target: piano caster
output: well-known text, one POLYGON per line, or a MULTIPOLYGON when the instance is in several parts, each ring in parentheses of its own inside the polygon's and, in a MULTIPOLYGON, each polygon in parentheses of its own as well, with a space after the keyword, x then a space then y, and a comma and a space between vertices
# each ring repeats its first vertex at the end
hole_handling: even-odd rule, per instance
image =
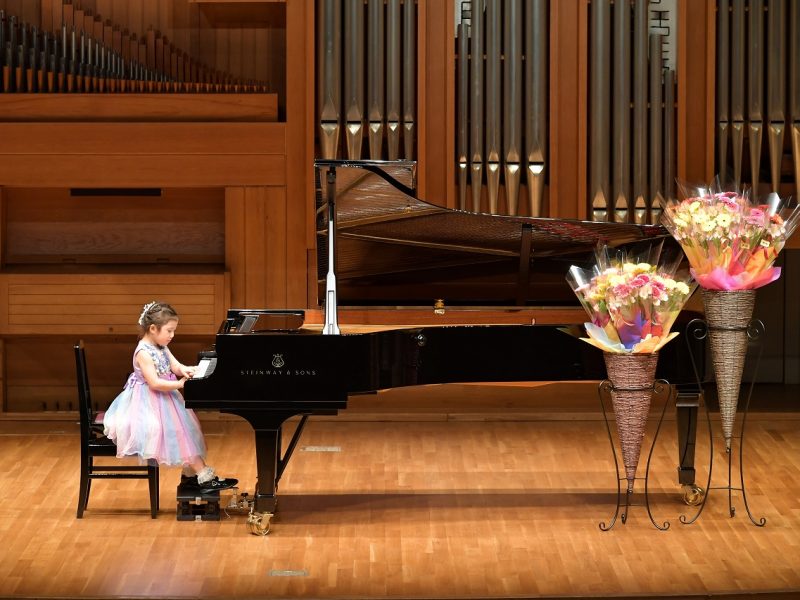
POLYGON ((682 486, 683 501, 690 506, 697 506, 701 504, 705 495, 705 491, 702 487, 695 484, 691 484, 682 486))
POLYGON ((270 531, 270 521, 273 516, 273 513, 263 513, 251 512, 248 517, 248 523, 251 533, 255 535, 266 536, 270 531))

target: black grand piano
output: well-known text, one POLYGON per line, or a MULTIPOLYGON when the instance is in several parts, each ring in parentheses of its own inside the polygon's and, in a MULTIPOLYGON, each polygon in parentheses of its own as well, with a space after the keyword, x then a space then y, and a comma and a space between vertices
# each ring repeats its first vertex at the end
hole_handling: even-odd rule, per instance
MULTIPOLYGON (((584 316, 564 277, 571 264, 589 264, 598 241, 613 247, 663 239, 668 243, 666 231, 656 226, 486 215, 444 209, 414 197, 414 162, 317 161, 318 255, 320 295, 325 311, 231 309, 218 331, 213 349, 201 353, 197 375, 185 384, 184 395, 188 408, 218 410, 245 418, 255 430, 258 478, 251 525, 255 532, 266 532, 276 507, 278 484, 310 415, 331 415, 348 406, 348 396, 404 386, 469 382, 602 380, 606 375, 601 352, 577 338, 584 316), (281 438, 283 423, 297 415, 302 417, 283 455, 281 438)), ((679 457, 679 484, 694 487, 694 442, 698 391, 688 385, 678 397, 679 457)), ((663 348, 657 375, 674 383, 693 382, 694 375, 684 340, 679 339, 663 348)))

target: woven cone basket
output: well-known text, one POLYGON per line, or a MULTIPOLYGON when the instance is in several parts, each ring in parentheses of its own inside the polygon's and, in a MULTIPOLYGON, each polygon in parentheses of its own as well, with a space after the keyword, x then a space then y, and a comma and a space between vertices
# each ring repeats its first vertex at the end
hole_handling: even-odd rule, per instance
POLYGON ((611 392, 612 401, 628 487, 628 491, 632 491, 651 402, 656 369, 659 353, 637 354, 604 353, 608 376, 614 388, 611 392))
POLYGON ((721 423, 726 446, 730 449, 734 426, 744 364, 748 343, 747 326, 753 315, 756 290, 719 291, 703 289, 702 294, 709 331, 710 346, 720 408, 721 423))

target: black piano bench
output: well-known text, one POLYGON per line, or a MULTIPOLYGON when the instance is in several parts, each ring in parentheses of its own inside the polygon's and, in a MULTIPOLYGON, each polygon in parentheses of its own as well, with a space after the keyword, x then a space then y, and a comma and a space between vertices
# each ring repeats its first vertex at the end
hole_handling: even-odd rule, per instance
POLYGON ((177 486, 177 521, 220 521, 220 499, 219 490, 204 490, 200 488, 195 484, 186 483, 182 483, 177 486))

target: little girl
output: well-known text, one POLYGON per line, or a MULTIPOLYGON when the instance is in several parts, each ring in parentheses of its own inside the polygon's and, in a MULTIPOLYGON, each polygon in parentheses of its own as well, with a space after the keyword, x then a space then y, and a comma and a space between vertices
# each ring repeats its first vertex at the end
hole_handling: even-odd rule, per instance
POLYGON ((167 348, 173 337, 178 324, 178 314, 169 304, 152 302, 145 305, 138 322, 142 335, 133 355, 133 371, 123 390, 110 405, 104 416, 104 434, 116 443, 118 457, 137 455, 143 460, 153 459, 166 465, 183 467, 183 475, 190 478, 183 483, 192 483, 195 475, 200 488, 209 490, 230 488, 237 484, 237 479, 220 479, 205 462, 206 446, 199 422, 193 410, 187 409, 179 391, 194 373, 194 368, 185 366, 178 362, 167 348))

